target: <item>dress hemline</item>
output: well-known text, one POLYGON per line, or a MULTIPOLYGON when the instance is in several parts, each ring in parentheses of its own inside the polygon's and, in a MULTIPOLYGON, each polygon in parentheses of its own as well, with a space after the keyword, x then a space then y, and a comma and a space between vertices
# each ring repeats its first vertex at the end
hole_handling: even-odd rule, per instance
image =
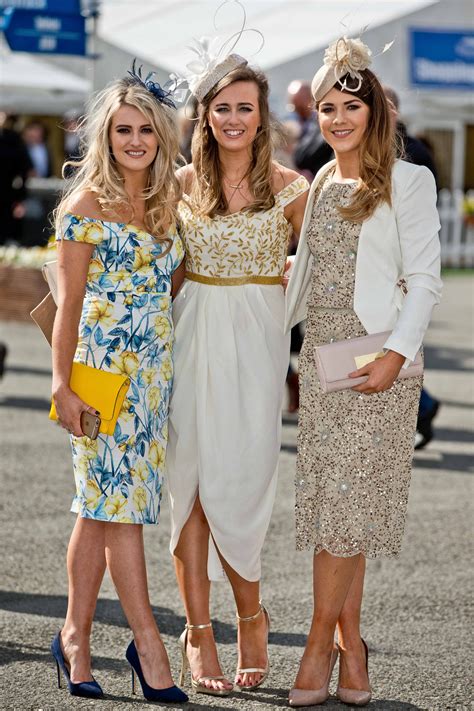
POLYGON ((323 545, 316 545, 311 543, 303 544, 296 543, 296 550, 299 551, 313 550, 315 556, 324 551, 335 557, 348 558, 361 554, 368 559, 372 559, 384 558, 395 559, 400 556, 401 550, 395 551, 388 551, 385 549, 378 551, 371 551, 360 549, 344 553, 339 552, 335 552, 328 547, 323 545))
POLYGON ((151 525, 155 526, 159 525, 159 519, 155 521, 145 520, 147 521, 118 520, 120 519, 115 520, 110 518, 100 518, 93 515, 86 509, 82 508, 78 504, 73 504, 70 509, 70 512, 77 514, 82 518, 96 521, 100 522, 111 523, 118 523, 128 525, 151 525))

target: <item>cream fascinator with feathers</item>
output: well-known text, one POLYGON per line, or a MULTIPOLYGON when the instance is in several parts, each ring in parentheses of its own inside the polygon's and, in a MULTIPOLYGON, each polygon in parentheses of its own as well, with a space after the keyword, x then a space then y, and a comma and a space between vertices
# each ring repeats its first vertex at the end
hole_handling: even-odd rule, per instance
POLYGON ((194 45, 188 47, 198 56, 186 65, 185 78, 192 93, 200 103, 209 92, 221 79, 239 66, 244 66, 248 64, 246 59, 233 51, 243 34, 250 32, 257 33, 262 41, 258 50, 259 52, 263 46, 263 36, 258 30, 251 28, 245 28, 246 20, 246 14, 244 6, 237 0, 226 0, 217 8, 214 18, 214 27, 219 10, 229 3, 237 4, 242 12, 242 23, 240 29, 222 42, 222 38, 203 37, 199 39, 194 39, 194 45))
MULTIPOLYGON (((326 49, 324 57, 324 63, 314 76, 311 87, 313 97, 316 102, 320 101, 336 84, 340 85, 341 90, 349 92, 358 92, 362 85, 363 77, 361 73, 371 65, 372 59, 372 51, 360 38, 352 39, 343 35, 326 49)), ((390 49, 394 42, 389 42, 383 49, 382 54, 390 49)))

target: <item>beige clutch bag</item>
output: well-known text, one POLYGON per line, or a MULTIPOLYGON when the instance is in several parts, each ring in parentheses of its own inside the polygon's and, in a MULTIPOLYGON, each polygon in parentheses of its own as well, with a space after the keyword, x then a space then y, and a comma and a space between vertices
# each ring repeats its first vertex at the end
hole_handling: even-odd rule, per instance
POLYGON ((50 291, 44 298, 30 313, 31 317, 39 327, 45 336, 51 346, 54 321, 57 309, 57 262, 53 261, 45 264, 42 269, 43 275, 48 284, 50 291))
MULTIPOLYGON (((384 355, 383 347, 391 332, 387 331, 356 338, 344 340, 316 347, 316 366, 322 391, 328 393, 351 388, 365 382, 368 376, 349 378, 348 374, 379 358, 384 355)), ((398 378, 416 377, 423 374, 423 360, 419 350, 414 361, 407 367, 401 368, 398 378)))

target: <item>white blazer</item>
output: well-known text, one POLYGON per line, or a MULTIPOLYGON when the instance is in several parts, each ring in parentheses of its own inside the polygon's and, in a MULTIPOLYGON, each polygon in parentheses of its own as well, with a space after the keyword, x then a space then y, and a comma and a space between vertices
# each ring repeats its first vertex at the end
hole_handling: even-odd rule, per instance
MULTIPOLYGON (((440 277, 440 247, 438 233, 440 226, 436 203, 436 186, 432 174, 427 168, 398 160, 394 166, 392 176, 392 207, 385 203, 377 208, 371 217, 363 222, 359 236, 355 278, 354 309, 359 319, 369 334, 386 331, 393 331, 384 346, 405 356, 408 361, 413 360, 422 343, 434 307, 440 300, 442 285, 440 277), (397 284, 403 278, 409 291, 405 297, 397 284)), ((301 234, 286 293, 285 331, 287 331, 306 317, 313 259, 307 242, 306 233, 312 214, 315 191, 335 162, 331 161, 318 172, 310 188, 301 234)))

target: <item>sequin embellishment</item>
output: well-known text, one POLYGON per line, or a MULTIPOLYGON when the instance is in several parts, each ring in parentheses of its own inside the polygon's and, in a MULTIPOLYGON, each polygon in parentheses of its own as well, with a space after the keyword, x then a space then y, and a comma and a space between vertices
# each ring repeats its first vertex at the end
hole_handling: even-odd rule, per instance
POLYGON ((296 483, 296 532, 298 549, 314 549, 315 554, 324 549, 337 556, 350 556, 362 552, 366 557, 395 556, 399 553, 404 529, 413 450, 413 440, 422 378, 399 381, 388 391, 367 396, 350 390, 327 394, 321 392, 314 362, 314 349, 316 345, 367 334, 353 310, 355 271, 360 225, 342 220, 336 206, 349 202, 353 185, 326 182, 316 197, 307 234, 309 246, 314 257, 311 290, 305 336, 299 364, 301 382, 296 483))

